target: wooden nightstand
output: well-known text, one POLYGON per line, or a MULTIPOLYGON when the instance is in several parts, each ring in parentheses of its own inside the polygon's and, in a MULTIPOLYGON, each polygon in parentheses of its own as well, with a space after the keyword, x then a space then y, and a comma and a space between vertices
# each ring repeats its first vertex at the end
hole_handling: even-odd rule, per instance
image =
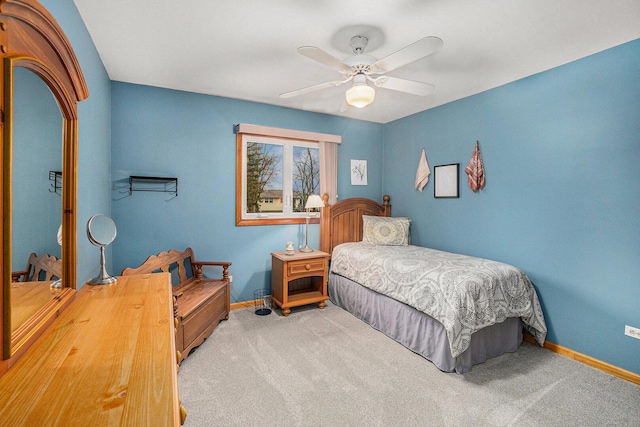
POLYGON ((283 252, 272 252, 272 297, 273 303, 282 308, 282 316, 288 316, 292 307, 314 303, 318 303, 320 309, 324 308, 325 302, 328 298, 327 289, 328 262, 330 254, 316 250, 306 253, 295 251, 294 255, 287 255, 283 252))

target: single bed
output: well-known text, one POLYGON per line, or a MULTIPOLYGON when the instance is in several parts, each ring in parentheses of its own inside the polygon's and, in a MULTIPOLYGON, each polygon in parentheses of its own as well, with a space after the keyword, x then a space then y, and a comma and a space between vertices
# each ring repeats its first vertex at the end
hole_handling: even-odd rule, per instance
POLYGON ((391 218, 390 196, 384 196, 382 203, 363 198, 345 199, 322 209, 321 220, 320 249, 332 255, 328 285, 328 290, 331 301, 413 351, 429 360, 442 371, 463 373, 470 371, 472 366, 507 352, 515 352, 522 343, 523 325, 542 346, 546 333, 546 327, 536 292, 525 273, 510 265, 489 260, 409 245, 409 218, 391 218))

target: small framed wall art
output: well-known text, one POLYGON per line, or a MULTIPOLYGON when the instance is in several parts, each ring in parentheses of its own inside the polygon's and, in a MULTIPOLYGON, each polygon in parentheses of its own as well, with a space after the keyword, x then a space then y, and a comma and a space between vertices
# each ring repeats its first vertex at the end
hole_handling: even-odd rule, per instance
POLYGON ((351 185, 367 185, 367 160, 357 160, 351 159, 350 165, 351 167, 351 185))
POLYGON ((434 198, 459 198, 459 163, 454 164, 434 166, 434 198))

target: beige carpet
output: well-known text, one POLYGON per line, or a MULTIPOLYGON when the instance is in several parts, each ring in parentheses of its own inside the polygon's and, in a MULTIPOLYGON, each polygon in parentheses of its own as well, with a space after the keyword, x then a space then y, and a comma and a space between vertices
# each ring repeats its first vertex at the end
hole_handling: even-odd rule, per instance
POLYGON ((233 311, 228 321, 223 321, 208 339, 183 362, 178 375, 181 399, 188 412, 186 427, 209 426, 610 426, 640 426, 640 387, 533 345, 524 343, 516 353, 504 355, 477 366, 468 374, 443 373, 428 361, 408 350, 329 302, 323 311, 315 305, 296 309, 285 319, 277 310, 267 316, 256 316, 251 308, 233 311))

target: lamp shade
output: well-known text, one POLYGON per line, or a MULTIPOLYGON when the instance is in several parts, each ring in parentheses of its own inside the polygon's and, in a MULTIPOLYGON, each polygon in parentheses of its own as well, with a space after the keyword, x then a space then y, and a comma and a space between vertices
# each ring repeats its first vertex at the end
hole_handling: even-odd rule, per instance
POLYGON ((364 83, 357 83, 347 90, 345 94, 347 103, 353 106, 358 108, 362 108, 372 103, 375 98, 375 90, 371 87, 364 83))
POLYGON ((307 200, 305 205, 305 209, 321 208, 324 207, 324 203, 320 196, 318 195, 310 195, 307 200))

